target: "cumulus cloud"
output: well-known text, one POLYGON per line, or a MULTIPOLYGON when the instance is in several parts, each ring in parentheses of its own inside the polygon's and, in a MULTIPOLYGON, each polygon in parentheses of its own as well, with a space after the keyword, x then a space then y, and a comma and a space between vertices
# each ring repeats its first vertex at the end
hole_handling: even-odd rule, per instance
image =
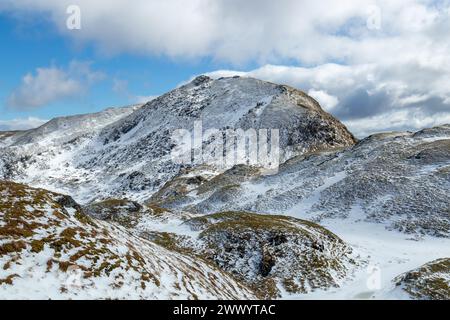
POLYGON ((80 84, 76 81, 68 77, 65 72, 56 68, 38 68, 35 75, 30 73, 24 76, 22 82, 21 86, 14 91, 9 98, 8 103, 9 106, 19 109, 27 109, 36 108, 45 105, 58 99, 73 95, 81 90, 80 84))
POLYGON ((86 62, 72 61, 67 68, 50 67, 46 68, 37 68, 34 74, 30 72, 23 77, 21 85, 12 92, 8 99, 7 103, 9 107, 21 110, 34 109, 65 98, 74 96, 81 93, 88 88, 89 85, 103 78, 103 73, 92 71, 90 67, 90 63, 86 62))
POLYGON ((347 126, 360 137, 365 137, 371 134, 379 132, 396 131, 416 131, 421 129, 450 123, 450 113, 447 112, 434 115, 430 115, 419 108, 411 110, 394 110, 381 114, 357 120, 346 121, 347 126))
POLYGON ((129 87, 129 83, 127 80, 118 78, 117 77, 112 79, 112 91, 121 96, 125 96, 131 103, 136 104, 141 104, 146 103, 158 97, 154 95, 146 96, 148 95, 136 95, 130 92, 129 87))
POLYGON ((310 89, 308 92, 308 96, 309 95, 318 101, 323 108, 328 111, 330 111, 336 107, 338 105, 339 101, 337 97, 330 95, 325 91, 321 90, 310 89))
POLYGON ((4 120, 0 120, 0 131, 6 131, 25 130, 35 128, 40 126, 48 121, 49 120, 44 120, 39 118, 33 117, 30 117, 21 119, 4 120))
POLYGON ((112 89, 113 91, 119 94, 124 94, 128 95, 129 94, 128 89, 128 82, 129 81, 117 78, 115 78, 113 79, 113 84, 112 89))
POLYGON ((306 0, 248 0, 244 2, 236 0, 170 0, 166 1, 152 0, 135 0, 132 5, 126 0, 109 1, 105 0, 92 1, 88 0, 4 0, 0 9, 8 11, 46 14, 61 32, 81 42, 94 42, 104 53, 131 52, 141 54, 163 54, 173 57, 212 57, 237 63, 254 60, 266 63, 287 59, 309 64, 319 64, 331 61, 343 61, 350 63, 409 60, 417 61, 426 65, 438 65, 448 60, 449 20, 448 1, 422 0, 344 0, 337 3, 333 0, 312 1, 306 0), (81 30, 69 30, 66 26, 67 15, 66 10, 69 5, 78 5, 81 10, 81 30))
POLYGON ((134 98, 134 102, 138 104, 142 103, 146 103, 151 101, 157 98, 159 96, 153 95, 149 96, 135 96, 134 98))

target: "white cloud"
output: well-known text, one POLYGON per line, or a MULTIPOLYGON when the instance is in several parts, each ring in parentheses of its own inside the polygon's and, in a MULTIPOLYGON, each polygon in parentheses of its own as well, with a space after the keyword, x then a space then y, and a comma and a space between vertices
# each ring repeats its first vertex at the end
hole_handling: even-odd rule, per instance
POLYGON ((38 68, 36 71, 36 75, 28 74, 24 76, 20 87, 15 90, 10 96, 8 100, 8 105, 18 109, 27 109, 36 108, 45 105, 58 99, 73 95, 81 91, 81 87, 79 83, 71 79, 61 70, 54 68, 38 68))
POLYGON ((141 104, 139 103, 146 103, 151 101, 157 98, 159 96, 152 95, 150 96, 135 96, 134 99, 135 103, 141 104))
POLYGON ((95 72, 90 69, 90 63, 84 62, 72 61, 66 69, 56 67, 42 68, 37 68, 35 74, 29 73, 23 77, 21 85, 13 91, 9 97, 7 102, 10 107, 17 109, 34 109, 46 105, 55 101, 80 94, 91 84, 103 78, 103 74, 99 72, 95 72))
POLYGON ((35 128, 40 126, 48 121, 49 120, 44 120, 39 118, 33 117, 30 117, 21 119, 4 120, 0 120, 0 131, 4 131, 25 130, 35 128))
POLYGON ((374 133, 397 131, 408 131, 406 130, 414 131, 439 125, 450 123, 450 113, 444 113, 434 116, 430 116, 419 109, 417 110, 395 110, 363 119, 344 121, 344 122, 352 131, 356 136, 362 138, 374 133))
POLYGON ((337 97, 328 94, 327 91, 310 89, 307 94, 312 97, 319 102, 319 103, 326 111, 330 111, 336 107, 338 105, 339 101, 337 97))
POLYGON ((113 81, 113 85, 112 90, 117 93, 120 94, 124 94, 128 95, 128 81, 126 80, 121 79, 117 78, 114 78, 113 81))
POLYGON ((399 99, 399 105, 402 106, 411 104, 415 104, 423 102, 429 99, 430 97, 429 95, 425 94, 412 94, 414 95, 404 97, 404 98, 399 99))
POLYGON ((146 96, 148 95, 136 95, 130 92, 129 87, 129 82, 126 80, 115 77, 112 81, 112 89, 116 94, 127 97, 130 102, 134 104, 141 104, 146 103, 158 97, 159 96, 152 95, 146 96))

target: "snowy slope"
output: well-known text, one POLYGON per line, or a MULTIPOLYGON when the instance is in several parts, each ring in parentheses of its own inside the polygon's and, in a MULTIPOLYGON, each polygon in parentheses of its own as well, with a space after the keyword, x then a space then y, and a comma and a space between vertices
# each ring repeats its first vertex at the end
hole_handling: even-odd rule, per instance
MULTIPOLYGON (((395 290, 395 284, 393 280, 400 275, 436 259, 450 258, 450 239, 427 236, 417 239, 400 232, 387 230, 383 224, 359 221, 355 219, 344 220, 336 219, 324 219, 320 224, 342 238, 353 249, 354 253, 366 258, 367 265, 356 272, 353 278, 349 278, 337 289, 317 291, 306 296, 298 296, 297 298, 302 299, 306 298, 311 299, 415 299, 410 296, 399 290, 395 290)), ((360 212, 355 211, 353 214, 355 218, 360 212)), ((450 269, 446 272, 450 273, 450 269)))
POLYGON ((84 174, 83 170, 77 168, 73 165, 77 158, 80 150, 95 137, 104 126, 111 124, 139 109, 141 105, 119 108, 110 108, 98 113, 56 118, 38 128, 26 131, 14 132, 0 137, 0 179, 34 183, 32 185, 47 187, 56 191, 62 192, 71 190, 78 185, 84 174))
POLYGON ((80 136, 92 134, 101 128, 107 125, 117 121, 121 118, 126 116, 139 109, 142 105, 133 105, 133 106, 118 108, 109 108, 97 113, 71 116, 55 118, 35 129, 19 132, 2 141, 4 145, 18 146, 32 144, 42 145, 47 147, 52 144, 56 145, 60 145, 64 143, 80 137, 80 136))
POLYGON ((197 259, 175 252, 169 251, 146 240, 134 236, 122 227, 90 218, 84 214, 80 207, 69 197, 9 182, 0 182, 0 299, 175 299, 225 299, 250 298, 254 295, 247 289, 224 273, 197 259))
POLYGON ((394 278, 435 259, 450 257, 450 238, 424 236, 419 239, 398 231, 387 230, 384 224, 362 221, 358 218, 364 213, 354 209, 347 219, 325 218, 320 223, 340 238, 343 242, 334 243, 335 236, 328 238, 320 238, 321 228, 315 230, 314 224, 303 221, 298 222, 306 232, 311 232, 312 238, 297 231, 279 227, 284 216, 250 215, 251 219, 243 217, 234 220, 234 213, 222 213, 210 215, 201 215, 178 211, 172 212, 156 206, 136 208, 133 202, 123 200, 119 201, 110 200, 90 206, 95 216, 101 216, 108 221, 125 226, 135 235, 154 241, 171 250, 180 251, 200 258, 209 257, 220 267, 250 284, 260 281, 256 288, 265 288, 264 294, 278 292, 281 298, 298 299, 408 299, 414 298, 395 288, 394 278), (336 258, 338 269, 326 268, 320 272, 314 262, 314 257, 327 260, 330 267, 334 265, 331 261, 336 258), (275 292, 271 286, 272 280, 280 281, 275 292), (322 245, 310 245, 314 243, 322 243, 322 245))

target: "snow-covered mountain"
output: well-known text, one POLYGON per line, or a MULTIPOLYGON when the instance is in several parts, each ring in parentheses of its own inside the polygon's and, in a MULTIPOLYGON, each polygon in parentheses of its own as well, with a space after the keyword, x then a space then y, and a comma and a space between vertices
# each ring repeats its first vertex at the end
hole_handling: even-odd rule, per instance
POLYGON ((281 156, 287 158, 293 155, 331 147, 345 147, 355 143, 355 139, 340 122, 322 110, 317 102, 302 92, 289 87, 249 78, 226 78, 214 80, 204 76, 200 76, 188 84, 172 91, 140 107, 111 110, 92 115, 55 119, 37 129, 13 135, 6 139, 1 139, 0 177, 71 194, 79 201, 84 202, 99 198, 116 197, 126 197, 137 200, 147 199, 165 183, 179 172, 181 165, 172 162, 171 152, 173 145, 171 134, 178 129, 192 129, 195 122, 201 120, 205 131, 210 128, 222 129, 229 128, 279 129, 281 156), (8 166, 14 162, 13 169, 8 166))
POLYGON ((103 127, 113 123, 139 109, 140 105, 119 108, 110 108, 98 113, 56 118, 38 128, 26 131, 10 132, 0 137, 0 177, 5 180, 25 181, 33 185, 42 185, 54 190, 69 191, 71 185, 77 185, 77 180, 86 175, 85 171, 81 168, 76 167, 79 151, 92 141, 103 127))
MULTIPOLYGON (((450 256, 450 124, 415 132, 397 132, 377 134, 357 141, 344 125, 323 110, 314 99, 293 88, 249 78, 236 77, 213 79, 201 75, 189 83, 143 105, 112 109, 95 114, 58 118, 32 131, 0 133, 0 179, 23 183, 31 187, 9 182, 0 182, 1 206, 2 253, 0 260, 7 268, 0 271, 0 296, 21 297, 25 283, 32 283, 37 292, 30 297, 153 298, 273 298, 419 298, 433 296, 416 292, 435 280, 428 263, 450 256), (281 163, 278 172, 268 175, 259 167, 242 164, 224 168, 209 164, 187 165, 174 163, 171 156, 174 146, 171 136, 178 129, 192 130, 196 121, 202 121, 203 129, 280 129, 281 163), (61 291, 63 279, 74 258, 78 269, 95 274, 86 290, 61 291), (157 276, 144 283, 128 274, 130 263, 137 266, 136 273, 145 274, 146 270, 157 276), (381 278, 377 286, 368 286, 366 268, 379 269, 381 278), (426 270, 412 280, 408 274, 423 265, 426 270), (210 288, 205 281, 212 276, 218 278, 210 288), (127 254, 126 245, 135 248, 136 256, 127 254), (127 279, 126 284, 118 285, 118 278, 127 279), (194 274, 188 269, 196 265, 194 274), (60 194, 70 195, 74 201, 60 194), (78 234, 84 228, 86 235, 78 234)), ((448 285, 435 296, 450 299, 448 262, 436 277, 448 285)))

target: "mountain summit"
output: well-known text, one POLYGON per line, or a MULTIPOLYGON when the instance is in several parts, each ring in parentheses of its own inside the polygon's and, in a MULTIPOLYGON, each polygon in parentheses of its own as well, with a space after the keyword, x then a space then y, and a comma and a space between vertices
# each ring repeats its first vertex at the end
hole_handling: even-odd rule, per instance
POLYGON ((0 179, 18 181, 73 195, 79 201, 84 202, 114 196, 126 196, 135 200, 147 199, 163 185, 181 171, 182 166, 173 162, 171 156, 174 146, 171 138, 174 131, 181 129, 192 130, 195 123, 201 121, 204 131, 215 128, 219 130, 234 129, 278 129, 281 162, 293 156, 310 152, 351 146, 357 141, 343 124, 322 109, 316 101, 304 93, 293 88, 250 78, 236 77, 222 78, 215 80, 201 75, 189 83, 157 98, 140 107, 136 106, 115 111, 110 109, 100 113, 54 119, 39 128, 19 133, 12 133, 8 137, 0 139, 2 154, 0 161, 0 179))

